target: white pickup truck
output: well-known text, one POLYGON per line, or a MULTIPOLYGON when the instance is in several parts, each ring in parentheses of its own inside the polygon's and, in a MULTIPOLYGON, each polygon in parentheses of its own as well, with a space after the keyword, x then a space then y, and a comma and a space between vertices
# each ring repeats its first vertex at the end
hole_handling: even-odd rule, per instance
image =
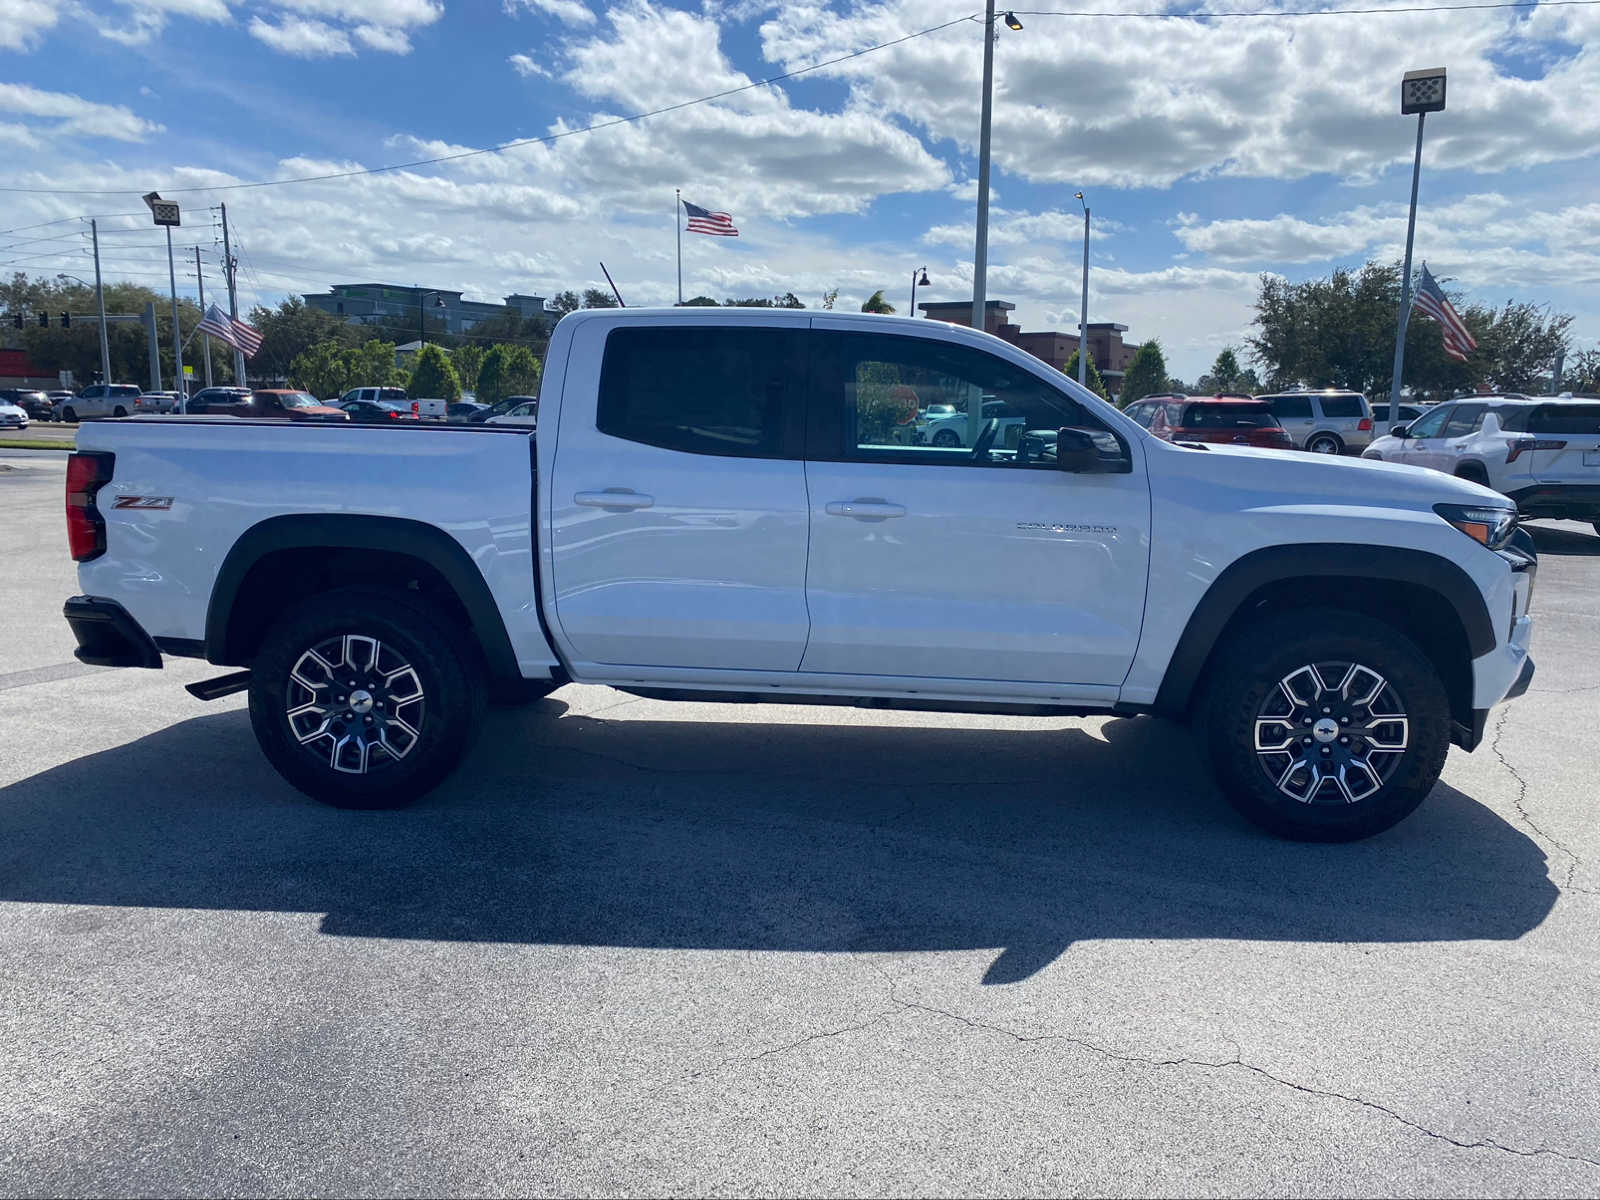
POLYGON ((1471 482, 1394 464, 1162 441, 1042 362, 991 336, 930 321, 763 310, 579 311, 559 322, 549 348, 538 431, 481 425, 316 425, 175 418, 83 426, 69 464, 66 516, 82 593, 65 604, 85 663, 152 668, 176 654, 245 669, 189 689, 202 699, 246 689, 259 746, 286 779, 316 799, 351 808, 395 807, 436 786, 466 752, 486 699, 537 697, 571 680, 653 697, 1061 715, 1153 715, 1189 719, 1225 793, 1248 818, 1283 836, 1332 841, 1368 836, 1407 816, 1434 787, 1450 743, 1476 748, 1492 706, 1527 689, 1535 552, 1507 500, 1471 482), (993 395, 1026 426, 1003 440, 993 420, 963 446, 905 445, 894 435, 909 391, 969 411, 993 395))

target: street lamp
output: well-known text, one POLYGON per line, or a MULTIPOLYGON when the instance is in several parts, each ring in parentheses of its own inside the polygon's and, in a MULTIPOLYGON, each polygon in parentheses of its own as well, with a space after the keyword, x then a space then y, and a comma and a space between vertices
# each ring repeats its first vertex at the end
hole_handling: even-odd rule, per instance
POLYGON ((1427 113, 1444 111, 1446 102, 1446 69, 1441 67, 1407 72, 1402 78, 1401 99, 1401 115, 1417 114, 1418 121, 1400 303, 1391 387, 1391 412, 1397 411, 1396 406, 1400 404, 1405 342, 1411 306, 1411 278, 1413 245, 1425 117, 1427 113))
POLYGON ((911 302, 909 313, 910 317, 915 317, 916 299, 917 286, 928 286, 930 282, 924 266, 913 271, 911 277, 911 302))
POLYGON ((173 254, 171 229, 181 224, 179 205, 175 202, 163 200, 157 192, 153 191, 142 197, 152 214, 154 224, 165 227, 169 260, 169 280, 171 295, 172 319, 172 331, 175 360, 175 381, 180 400, 179 412, 185 415, 187 408, 187 388, 183 377, 182 342, 173 254))
POLYGON ((1078 380, 1083 386, 1087 387, 1087 364, 1088 360, 1087 321, 1090 221, 1090 210, 1086 203, 1083 192, 1079 191, 1073 195, 1079 200, 1084 212, 1084 231, 1081 303, 1080 308, 1080 334, 1078 380))
POLYGON ((425 342, 424 313, 424 303, 429 296, 434 297, 434 307, 442 309, 447 305, 438 291, 427 291, 420 294, 418 302, 419 310, 419 343, 418 350, 419 356, 422 347, 425 342))

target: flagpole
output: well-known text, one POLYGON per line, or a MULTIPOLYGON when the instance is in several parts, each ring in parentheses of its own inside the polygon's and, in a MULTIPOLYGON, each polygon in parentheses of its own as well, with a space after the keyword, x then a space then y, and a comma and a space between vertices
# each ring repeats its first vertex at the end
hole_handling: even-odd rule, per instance
POLYGON ((1413 247, 1424 124, 1426 112, 1418 112, 1417 135, 1403 271, 1401 304, 1397 327, 1390 400, 1390 413, 1395 413, 1401 401, 1402 376, 1406 336, 1411 306, 1411 282, 1413 247))
POLYGON ((681 252, 682 212, 681 195, 681 189, 675 189, 675 230, 677 250, 677 301, 680 307, 683 303, 681 252))

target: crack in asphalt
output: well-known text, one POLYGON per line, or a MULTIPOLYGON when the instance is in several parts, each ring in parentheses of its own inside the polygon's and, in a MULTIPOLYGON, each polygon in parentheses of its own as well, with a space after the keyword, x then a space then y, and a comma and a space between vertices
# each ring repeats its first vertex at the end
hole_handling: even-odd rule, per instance
POLYGON ((1531 817, 1525 805, 1529 784, 1519 771, 1512 765, 1500 746, 1512 711, 1508 706, 1503 711, 1496 725, 1490 748, 1495 757, 1515 781, 1517 788, 1513 801, 1514 807, 1524 824, 1552 847, 1567 857, 1570 861, 1560 888, 1564 891, 1589 891, 1574 886, 1575 871, 1582 865, 1582 859, 1569 847, 1539 826, 1531 817))
POLYGON ((1119 1052, 1083 1039, 1061 1034, 1026 1035, 933 1006, 903 999, 897 995, 895 982, 890 980, 890 1000, 904 1009, 918 1011, 946 1018, 973 1029, 1008 1037, 1021 1044, 1061 1041, 1114 1061, 1157 1069, 1183 1067, 1222 1071, 1239 1070, 1255 1075, 1279 1086, 1314 1097, 1335 1100, 1379 1113, 1432 1139, 1466 1150, 1489 1149, 1521 1157, 1547 1156, 1600 1168, 1600 1160, 1547 1147, 1526 1148, 1508 1145, 1491 1138, 1468 1141, 1434 1130, 1385 1105, 1361 1097, 1302 1084, 1276 1075, 1266 1069, 1242 1060, 1238 1043, 1234 1041, 1235 1057, 1230 1060, 1217 1061, 1186 1058, 1156 1059, 1119 1052))

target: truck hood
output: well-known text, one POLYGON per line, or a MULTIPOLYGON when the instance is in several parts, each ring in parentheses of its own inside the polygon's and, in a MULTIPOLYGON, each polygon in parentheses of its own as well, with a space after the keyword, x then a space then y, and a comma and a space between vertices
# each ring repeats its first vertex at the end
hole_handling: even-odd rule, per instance
POLYGON ((1315 455, 1302 452, 1267 450, 1235 445, 1209 444, 1202 451, 1156 442, 1162 450, 1185 456, 1184 473, 1254 490, 1274 492, 1300 500, 1428 510, 1436 503, 1510 503, 1504 496, 1484 486, 1431 469, 1369 459, 1315 455))

